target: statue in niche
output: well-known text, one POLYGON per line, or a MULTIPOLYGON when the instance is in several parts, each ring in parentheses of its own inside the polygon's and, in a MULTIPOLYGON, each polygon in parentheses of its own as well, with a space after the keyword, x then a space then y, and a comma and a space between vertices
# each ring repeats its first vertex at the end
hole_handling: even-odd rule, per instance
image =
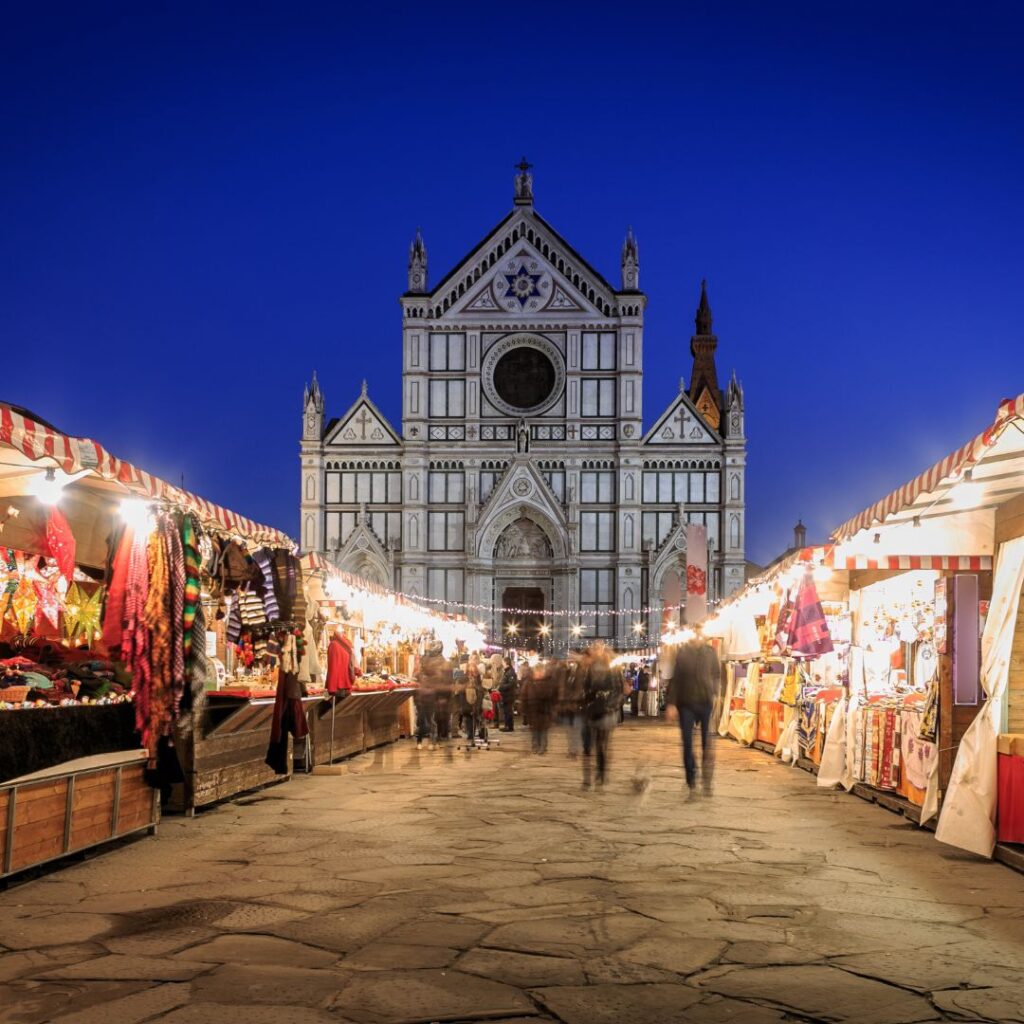
POLYGON ((503 561, 524 559, 535 560, 550 559, 552 555, 551 544, 542 529, 530 519, 521 518, 506 527, 498 537, 493 554, 494 559, 503 561))
POLYGON ((521 419, 518 425, 516 435, 516 448, 517 454, 527 454, 529 451, 529 431, 525 419, 521 419))

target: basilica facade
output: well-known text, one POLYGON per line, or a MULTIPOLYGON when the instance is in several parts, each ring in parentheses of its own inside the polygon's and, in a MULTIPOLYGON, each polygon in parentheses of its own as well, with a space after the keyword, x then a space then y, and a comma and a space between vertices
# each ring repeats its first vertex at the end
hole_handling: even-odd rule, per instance
POLYGON ((719 384, 711 309, 702 284, 687 366, 657 366, 657 373, 689 372, 668 408, 645 420, 643 402, 645 295, 640 288, 638 243, 629 232, 621 250, 621 287, 612 286, 535 211, 532 175, 524 160, 515 178, 512 211, 436 284, 429 284, 427 251, 419 232, 409 250, 408 289, 402 297, 403 393, 401 425, 390 424, 364 387, 343 415, 331 419, 316 375, 304 395, 301 453, 301 542, 303 550, 320 552, 343 569, 414 596, 432 599, 483 623, 493 638, 512 636, 558 649, 598 636, 625 645, 661 631, 663 605, 677 605, 684 587, 688 522, 707 527, 709 596, 713 602, 744 584, 745 442, 743 393, 734 373, 724 388, 719 384))

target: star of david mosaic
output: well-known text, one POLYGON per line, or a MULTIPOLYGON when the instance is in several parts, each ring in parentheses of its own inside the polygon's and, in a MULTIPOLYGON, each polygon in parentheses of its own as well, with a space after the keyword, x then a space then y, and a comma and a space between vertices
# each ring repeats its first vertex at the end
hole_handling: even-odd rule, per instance
POLYGON ((530 299, 540 295, 538 284, 542 274, 530 274, 525 267, 521 266, 517 273, 503 274, 509 285, 504 297, 518 300, 520 308, 524 308, 530 299))

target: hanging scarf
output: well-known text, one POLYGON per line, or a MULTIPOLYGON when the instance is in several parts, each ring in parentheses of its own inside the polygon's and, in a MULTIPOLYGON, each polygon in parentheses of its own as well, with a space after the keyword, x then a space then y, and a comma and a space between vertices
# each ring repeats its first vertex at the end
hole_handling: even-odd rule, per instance
POLYGON ((184 604, 182 620, 183 636, 183 648, 187 675, 194 678, 194 661, 193 652, 194 646, 200 646, 204 639, 195 628, 197 614, 201 607, 201 574, 202 556, 194 518, 188 515, 183 518, 182 529, 182 543, 184 555, 185 575, 184 604), (197 637, 201 643, 196 644, 197 637))
POLYGON ((169 719, 169 700, 171 692, 172 652, 171 648, 172 634, 170 619, 171 599, 168 559, 162 527, 158 526, 151 534, 147 546, 147 559, 149 571, 149 589, 143 612, 143 620, 150 633, 149 663, 151 672, 149 696, 142 732, 143 742, 150 754, 150 767, 155 767, 158 744, 169 719))
POLYGON ((183 635, 183 619, 186 573, 181 535, 175 518, 167 517, 162 525, 168 557, 168 567, 170 598, 171 662, 171 688, 173 703, 172 718, 176 716, 185 687, 185 665, 183 635))

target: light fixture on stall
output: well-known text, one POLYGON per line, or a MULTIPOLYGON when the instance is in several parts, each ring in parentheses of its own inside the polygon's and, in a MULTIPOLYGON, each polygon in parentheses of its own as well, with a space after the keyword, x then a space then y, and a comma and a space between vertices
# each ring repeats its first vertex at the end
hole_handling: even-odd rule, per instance
POLYGON ((643 633, 645 629, 644 623, 640 622, 636 622, 632 628, 634 633, 638 635, 643 633))
POLYGON ((136 533, 147 536, 155 529, 156 522, 150 504, 144 500, 137 498, 126 498, 121 501, 119 511, 122 520, 136 533))
POLYGON ((482 632, 486 630, 487 626, 485 621, 481 620, 475 624, 477 629, 482 632))
POLYGON ((68 474, 49 466, 45 471, 33 478, 29 486, 30 492, 43 504, 49 506, 55 506, 61 497, 64 490, 67 485, 87 474, 90 470, 85 470, 72 474, 68 474))
POLYGON ((921 519, 920 515, 914 515, 912 519, 912 528, 921 528, 921 519))
POLYGON ((550 634, 550 626, 546 623, 542 623, 539 628, 539 635, 546 637, 550 634))
POLYGON ((582 625, 576 624, 571 627, 571 634, 575 637, 581 636, 582 632, 582 625))
POLYGON ((515 636, 518 632, 518 623, 509 623, 506 629, 507 633, 511 636, 515 636))
POLYGON ((826 582, 831 579, 832 571, 828 566, 823 563, 819 563, 813 570, 813 577, 816 582, 826 582))
POLYGON ((880 532, 876 532, 873 537, 873 543, 877 545, 881 543, 881 536, 880 532))

